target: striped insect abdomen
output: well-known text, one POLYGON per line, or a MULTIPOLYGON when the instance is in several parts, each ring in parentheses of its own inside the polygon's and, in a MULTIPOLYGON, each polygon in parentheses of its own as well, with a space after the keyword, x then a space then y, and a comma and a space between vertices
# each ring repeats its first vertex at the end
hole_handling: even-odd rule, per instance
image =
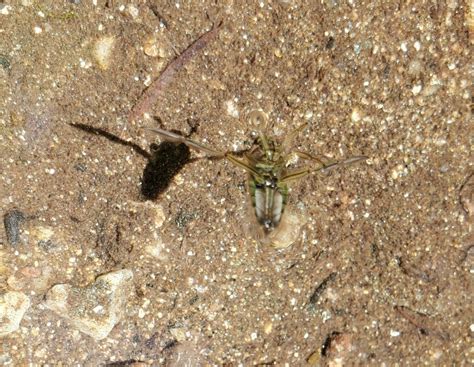
POLYGON ((256 217, 259 223, 263 226, 265 231, 268 232, 277 227, 280 222, 287 201, 288 189, 286 185, 280 183, 278 184, 276 179, 268 179, 258 183, 252 176, 249 180, 249 190, 256 217))

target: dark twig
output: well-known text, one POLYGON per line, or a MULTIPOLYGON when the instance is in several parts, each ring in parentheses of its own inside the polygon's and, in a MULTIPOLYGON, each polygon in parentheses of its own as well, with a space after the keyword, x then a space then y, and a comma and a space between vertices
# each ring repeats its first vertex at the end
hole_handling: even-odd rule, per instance
POLYGON ((328 283, 334 280, 336 276, 336 272, 334 272, 330 274, 318 285, 317 285, 309 299, 309 305, 315 305, 318 301, 322 293, 327 287, 328 283))
POLYGON ((130 122, 142 116, 145 112, 150 110, 152 106, 164 91, 167 86, 173 79, 175 74, 212 40, 216 37, 222 25, 222 22, 209 31, 202 35, 183 52, 167 65, 166 69, 162 73, 150 86, 143 94, 128 116, 130 122))
POLYGON ((422 335, 433 335, 441 340, 445 341, 449 340, 449 336, 446 332, 442 331, 435 325, 433 321, 428 315, 418 312, 416 312, 404 306, 394 306, 395 311, 406 320, 411 324, 417 328, 422 335))

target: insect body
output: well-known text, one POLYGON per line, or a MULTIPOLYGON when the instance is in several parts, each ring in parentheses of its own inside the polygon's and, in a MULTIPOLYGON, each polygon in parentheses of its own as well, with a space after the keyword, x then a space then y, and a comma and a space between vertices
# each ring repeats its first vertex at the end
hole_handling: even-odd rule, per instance
POLYGON ((185 144, 190 147, 206 153, 208 157, 224 158, 235 165, 244 169, 249 174, 248 187, 257 220, 267 234, 278 226, 281 221, 288 197, 288 184, 313 172, 325 170, 344 164, 353 163, 367 158, 363 156, 358 156, 339 162, 333 162, 324 157, 311 156, 307 153, 289 150, 291 143, 298 133, 307 126, 302 125, 287 136, 280 145, 272 139, 260 133, 253 148, 241 158, 235 153, 218 151, 174 133, 157 128, 149 129, 168 141, 185 144), (317 164, 313 167, 307 167, 292 169, 288 169, 288 163, 295 155, 304 160, 311 160, 317 164))

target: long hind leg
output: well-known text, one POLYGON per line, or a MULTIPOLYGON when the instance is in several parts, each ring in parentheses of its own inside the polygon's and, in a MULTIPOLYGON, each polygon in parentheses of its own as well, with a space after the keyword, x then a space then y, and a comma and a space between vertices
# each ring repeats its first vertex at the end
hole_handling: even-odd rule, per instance
POLYGON ((147 128, 147 130, 157 133, 161 137, 165 140, 176 143, 183 143, 190 147, 200 151, 202 151, 211 157, 225 157, 226 153, 213 149, 202 144, 182 136, 169 131, 164 130, 159 128, 147 128))
POLYGON ((205 153, 210 157, 221 158, 225 158, 233 164, 245 170, 251 174, 255 177, 259 177, 261 175, 247 162, 237 157, 233 153, 227 152, 219 151, 202 144, 169 131, 164 130, 159 128, 150 128, 146 129, 159 134, 164 140, 177 143, 181 143, 185 144, 191 148, 201 151, 205 153))
POLYGON ((325 171, 341 166, 355 163, 367 159, 367 156, 357 156, 353 157, 340 161, 330 161, 325 158, 313 156, 303 152, 295 152, 296 155, 301 158, 307 160, 311 160, 317 162, 318 166, 316 167, 305 167, 288 171, 280 180, 284 183, 288 183, 302 178, 306 176, 311 173, 315 173, 319 171, 325 171))

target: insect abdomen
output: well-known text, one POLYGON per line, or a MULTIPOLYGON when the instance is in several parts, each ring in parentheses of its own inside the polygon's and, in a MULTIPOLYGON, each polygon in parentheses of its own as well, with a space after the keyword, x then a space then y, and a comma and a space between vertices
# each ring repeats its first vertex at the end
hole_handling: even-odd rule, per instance
POLYGON ((256 217, 259 223, 263 226, 266 231, 269 231, 278 226, 280 222, 287 200, 287 189, 286 184, 283 188, 278 186, 274 187, 258 184, 252 178, 249 183, 249 189, 256 217))

